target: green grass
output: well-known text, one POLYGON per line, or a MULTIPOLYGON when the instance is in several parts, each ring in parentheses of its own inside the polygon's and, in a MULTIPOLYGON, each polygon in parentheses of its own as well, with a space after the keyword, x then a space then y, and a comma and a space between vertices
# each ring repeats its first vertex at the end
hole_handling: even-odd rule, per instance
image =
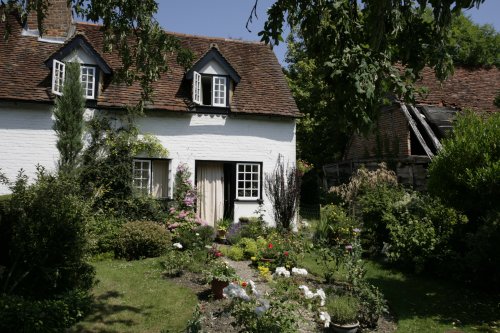
POLYGON ((197 297, 191 290, 177 285, 162 278, 159 262, 162 258, 156 258, 128 262, 117 260, 94 262, 99 282, 93 290, 96 301, 93 312, 82 321, 73 327, 69 332, 153 332, 157 333, 161 331, 178 332, 183 331, 191 318, 197 303, 197 297))
MULTIPOLYGON (((377 286, 384 294, 388 301, 391 312, 396 316, 398 328, 397 332, 406 333, 420 332, 433 333, 441 333, 454 330, 465 332, 481 332, 496 333, 500 332, 500 296, 469 289, 445 280, 423 276, 417 276, 390 269, 374 261, 367 261, 367 278, 369 282, 377 286)), ((322 266, 317 264, 311 255, 307 255, 301 264, 314 274, 321 276, 323 272, 322 266)))

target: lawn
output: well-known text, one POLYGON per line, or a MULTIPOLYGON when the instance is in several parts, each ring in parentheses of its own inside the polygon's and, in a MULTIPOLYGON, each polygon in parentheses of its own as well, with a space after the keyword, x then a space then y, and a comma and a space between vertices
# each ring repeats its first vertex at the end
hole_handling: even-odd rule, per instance
POLYGON ((94 262, 99 282, 95 287, 93 291, 96 301, 93 312, 87 316, 84 320, 73 327, 69 332, 105 332, 109 333, 116 332, 182 332, 191 318, 197 303, 197 296, 190 290, 163 279, 159 264, 160 258, 135 261, 128 261, 115 260, 94 262))
MULTIPOLYGON (((390 311, 396 316, 398 328, 397 332, 412 333, 412 332, 441 333, 450 331, 461 332, 481 332, 496 333, 500 332, 500 296, 467 289, 462 286, 440 279, 423 276, 417 276, 390 269, 374 261, 368 261, 366 266, 367 270, 367 280, 378 287, 384 294, 389 303, 390 311)), ((302 262, 303 266, 307 268, 310 272, 321 276, 323 272, 322 266, 317 264, 311 255, 307 255, 302 262)))

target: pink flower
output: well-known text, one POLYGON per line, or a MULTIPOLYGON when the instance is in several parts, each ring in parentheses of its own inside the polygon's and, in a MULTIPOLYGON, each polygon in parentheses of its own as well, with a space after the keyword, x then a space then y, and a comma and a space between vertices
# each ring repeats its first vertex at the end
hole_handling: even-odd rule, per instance
POLYGON ((176 209, 173 207, 171 207, 169 211, 170 213, 174 213, 176 209))
POLYGON ((353 248, 352 245, 346 245, 345 248, 347 251, 352 251, 353 248))
POLYGON ((186 211, 182 210, 180 213, 179 211, 178 218, 182 219, 186 217, 188 214, 186 211))
POLYGON ((284 255, 287 256, 289 255, 289 252, 288 251, 284 251, 284 255))

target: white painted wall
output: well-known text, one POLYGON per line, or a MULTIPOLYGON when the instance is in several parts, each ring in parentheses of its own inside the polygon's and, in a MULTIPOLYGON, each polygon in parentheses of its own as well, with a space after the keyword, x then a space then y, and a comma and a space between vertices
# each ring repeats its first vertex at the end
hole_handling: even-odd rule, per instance
MULTIPOLYGON (((56 138, 52 126, 53 122, 51 110, 51 106, 45 105, 25 105, 8 103, 10 104, 0 104, 0 170, 13 182, 22 167, 28 177, 33 178, 36 170, 36 164, 40 164, 50 170, 54 170, 57 164, 58 154, 56 146, 56 138)), ((9 193, 9 189, 5 185, 0 185, 0 194, 4 194, 9 193)))
MULTIPOLYGON (((173 177, 179 163, 187 163, 192 171, 193 182, 194 181, 195 160, 263 162, 263 175, 273 171, 279 154, 283 155, 285 163, 293 166, 296 158, 295 151, 295 120, 276 118, 210 115, 165 113, 158 113, 139 120, 139 126, 142 132, 155 134, 162 144, 169 150, 172 163, 169 187, 169 193, 172 193, 173 177)), ((28 176, 33 177, 37 162, 50 170, 54 170, 57 164, 58 152, 55 145, 56 139, 52 126, 51 106, 45 105, 2 103, 0 107, 0 167, 7 177, 14 181, 19 169, 23 168, 28 176)), ((258 207, 257 202, 235 202, 235 221, 241 216, 252 216, 258 207)), ((268 198, 263 194, 265 211, 267 212, 266 221, 271 222, 270 214, 271 210, 268 198)), ((0 195, 10 192, 7 187, 0 185, 0 195)))

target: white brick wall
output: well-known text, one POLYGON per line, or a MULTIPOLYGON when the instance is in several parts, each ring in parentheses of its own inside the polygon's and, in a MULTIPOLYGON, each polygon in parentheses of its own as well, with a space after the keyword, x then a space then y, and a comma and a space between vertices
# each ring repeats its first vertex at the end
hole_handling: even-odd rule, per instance
MULTIPOLYGON (((194 181, 194 169, 196 160, 263 162, 263 174, 272 172, 279 154, 283 155, 285 161, 294 166, 295 160, 295 123, 294 119, 260 118, 252 117, 166 113, 162 115, 149 116, 139 120, 139 126, 142 132, 155 134, 164 146, 169 150, 172 161, 169 187, 172 188, 173 175, 179 163, 187 163, 192 171, 194 181)), ((19 169, 23 168, 28 176, 33 177, 36 165, 38 163, 53 171, 56 165, 58 152, 55 146, 56 139, 52 127, 50 106, 0 104, 0 168, 13 181, 19 169)), ((256 203, 247 203, 235 202, 235 218, 253 215, 258 206, 256 203)), ((269 201, 264 194, 264 205, 268 215, 266 219, 271 222, 269 201)), ((8 188, 0 185, 0 194, 8 193, 8 188)))

